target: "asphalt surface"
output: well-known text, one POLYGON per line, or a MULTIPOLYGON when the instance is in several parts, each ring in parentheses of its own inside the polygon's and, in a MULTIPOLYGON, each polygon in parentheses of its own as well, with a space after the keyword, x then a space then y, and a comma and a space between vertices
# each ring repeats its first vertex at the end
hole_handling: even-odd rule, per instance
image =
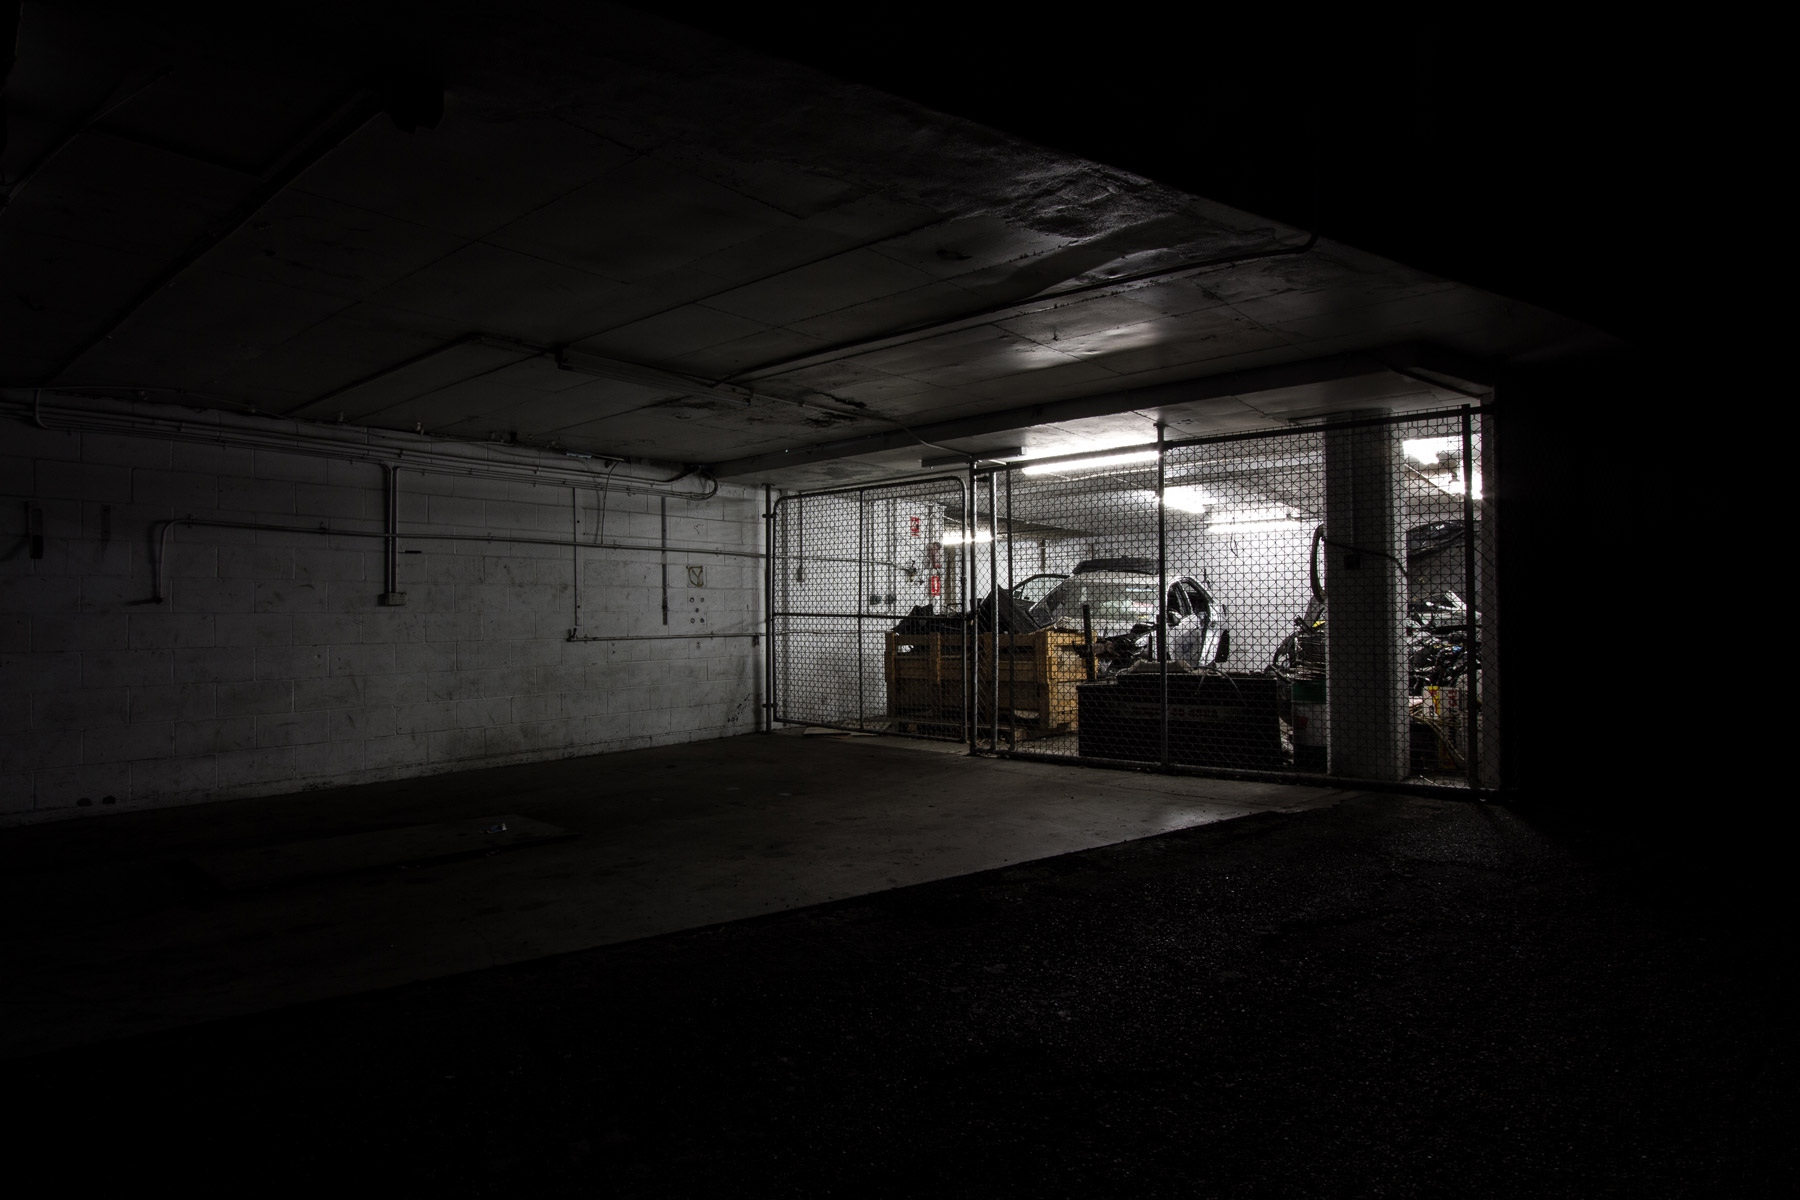
POLYGON ((1601 830, 1546 826, 1509 807, 1363 795, 1327 810, 1257 816, 816 907, 7 1063, 13 1167, 68 1191, 157 1184, 200 1195, 399 1187, 405 1194, 655 1196, 758 1194, 805 1196, 1645 1197, 1794 1195, 1793 952, 1770 894, 1674 844, 1627 847, 1601 830))

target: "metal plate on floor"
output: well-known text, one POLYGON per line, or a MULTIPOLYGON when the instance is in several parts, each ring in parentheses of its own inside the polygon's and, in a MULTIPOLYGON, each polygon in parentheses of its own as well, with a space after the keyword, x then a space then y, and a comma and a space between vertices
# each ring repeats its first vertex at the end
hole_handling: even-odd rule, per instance
POLYGON ((238 891, 375 868, 407 865, 508 850, 578 836, 563 828, 516 814, 499 815, 323 838, 245 850, 196 855, 190 861, 224 890, 238 891))

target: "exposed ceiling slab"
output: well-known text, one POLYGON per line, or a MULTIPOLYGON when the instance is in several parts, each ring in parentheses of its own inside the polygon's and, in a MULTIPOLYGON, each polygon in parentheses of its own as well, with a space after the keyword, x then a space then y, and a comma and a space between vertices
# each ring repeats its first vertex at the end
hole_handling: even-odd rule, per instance
MULTIPOLYGON (((1094 447, 1163 423, 1188 435, 1274 427, 1349 406, 1440 404, 1462 398, 1472 367, 1453 377, 1395 367, 1392 348, 1407 342, 1477 365, 1606 339, 1577 322, 1089 160, 1054 151, 625 7, 568 3, 522 4, 503 21, 477 8, 434 29, 420 54, 444 68, 441 120, 357 90, 369 64, 318 39, 276 51, 217 28, 171 57, 160 49, 187 35, 150 9, 84 26, 27 3, 9 102, 30 116, 0 163, 6 178, 29 178, 0 218, 0 261, 23 299, 20 320, 0 323, 0 386, 182 391, 180 401, 480 439, 497 436, 560 450, 717 466, 731 478, 778 481, 897 469, 927 441, 953 446, 1015 430, 1031 453, 1094 447), (393 113, 347 127, 286 178, 281 157, 339 106, 379 101, 393 113), (207 232, 249 203, 255 212, 221 238, 207 232), (172 282, 129 309, 147 283, 172 270, 172 282), (72 81, 67 72, 112 78, 107 89, 72 81)), ((324 3, 321 21, 347 20, 353 6, 324 3)))

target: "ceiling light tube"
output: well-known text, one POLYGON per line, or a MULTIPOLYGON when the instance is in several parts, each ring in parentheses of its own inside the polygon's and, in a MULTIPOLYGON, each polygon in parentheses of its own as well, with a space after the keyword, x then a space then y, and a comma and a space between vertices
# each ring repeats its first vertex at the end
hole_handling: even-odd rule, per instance
POLYGON ((1033 475, 1052 473, 1069 473, 1102 469, 1114 466, 1154 461, 1159 453, 1154 449, 1082 459, 1048 462, 1034 464, 1028 463, 1021 467, 1024 474, 1033 475))
POLYGON ((1204 513, 1211 503, 1211 497, 1200 487, 1193 485, 1166 486, 1163 494, 1165 507, 1172 511, 1195 514, 1204 513))
POLYGON ((1304 530, 1306 522, 1295 519, 1265 519, 1214 523, 1206 527, 1205 532, 1209 535, 1220 535, 1231 536, 1254 533, 1294 532, 1304 530))

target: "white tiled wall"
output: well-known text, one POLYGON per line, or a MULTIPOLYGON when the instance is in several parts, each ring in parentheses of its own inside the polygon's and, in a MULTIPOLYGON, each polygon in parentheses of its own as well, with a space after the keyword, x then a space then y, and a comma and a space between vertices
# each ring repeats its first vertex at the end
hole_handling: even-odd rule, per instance
MULTIPOLYGON (((90 433, 51 432, 8 421, 0 445, 0 821, 284 791, 716 737, 755 729, 762 648, 746 636, 685 637, 760 632, 760 560, 671 551, 668 625, 663 620, 658 499, 609 491, 604 539, 651 543, 646 549, 570 548, 467 540, 402 540, 399 567, 405 607, 377 606, 384 579, 381 540, 348 536, 176 527, 166 560, 166 604, 151 604, 151 523, 174 516, 380 531, 383 497, 379 467, 305 455, 90 433), (576 565, 581 572, 580 634, 658 639, 573 641, 576 565), (26 532, 29 509, 42 510, 44 556, 32 558, 26 532), (704 567, 703 587, 690 587, 687 566, 704 567)), ((599 534, 599 495, 589 489, 401 472, 402 531, 567 538, 578 514, 582 538, 599 534)), ((670 545, 760 552, 759 495, 726 486, 711 501, 668 500, 670 545)))

